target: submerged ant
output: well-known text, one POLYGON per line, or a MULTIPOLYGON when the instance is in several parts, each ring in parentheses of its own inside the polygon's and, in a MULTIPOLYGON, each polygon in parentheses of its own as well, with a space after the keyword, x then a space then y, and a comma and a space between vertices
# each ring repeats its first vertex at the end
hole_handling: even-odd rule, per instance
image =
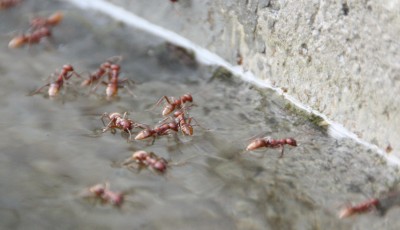
POLYGON ((158 105, 164 100, 165 100, 167 104, 165 106, 162 112, 162 115, 165 116, 169 115, 171 113, 176 109, 181 109, 184 103, 189 102, 193 102, 193 98, 191 94, 184 94, 184 95, 177 99, 172 98, 174 97, 169 98, 166 96, 161 97, 157 102, 156 105, 158 105))
POLYGON ((140 151, 134 152, 132 156, 124 162, 123 161, 123 165, 131 165, 133 161, 134 162, 138 164, 140 170, 145 167, 149 168, 162 174, 165 173, 166 170, 168 166, 168 161, 163 158, 158 156, 152 152, 148 152, 141 150, 140 151))
POLYGON ((278 139, 273 139, 269 137, 266 137, 262 138, 258 138, 254 140, 247 146, 246 151, 251 151, 260 148, 264 147, 269 148, 281 148, 281 153, 280 158, 283 157, 284 151, 284 146, 285 144, 293 146, 297 146, 297 144, 296 140, 292 138, 278 139))
POLYGON ((92 196, 97 199, 100 199, 102 203, 110 203, 115 206, 119 207, 123 204, 124 200, 124 194, 120 192, 115 192, 110 190, 109 188, 109 184, 107 183, 100 183, 102 184, 97 184, 93 186, 88 189, 89 195, 92 196))
POLYGON ((112 114, 104 113, 101 117, 101 119, 105 128, 103 128, 103 133, 111 129, 111 133, 115 134, 117 128, 129 134, 129 138, 128 141, 132 140, 131 139, 131 130, 134 128, 138 127, 145 128, 145 125, 137 123, 130 119, 126 118, 127 116, 127 112, 126 112, 122 115, 119 113, 110 113, 112 114), (107 125, 106 124, 103 118, 107 118, 109 121, 107 125))
POLYGON ((73 67, 71 66, 73 65, 64 65, 56 80, 41 87, 30 94, 31 95, 33 95, 41 92, 42 89, 48 86, 49 86, 48 93, 48 94, 50 97, 57 96, 59 92, 63 86, 64 85, 64 81, 66 81, 74 75, 79 78, 80 78, 80 75, 75 72, 73 67))

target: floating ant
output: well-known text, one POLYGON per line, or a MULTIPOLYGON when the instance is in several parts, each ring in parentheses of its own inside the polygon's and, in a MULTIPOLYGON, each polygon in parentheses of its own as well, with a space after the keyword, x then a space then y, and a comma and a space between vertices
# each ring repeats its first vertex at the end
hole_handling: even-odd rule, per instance
POLYGON ((30 94, 31 95, 37 94, 37 93, 41 92, 42 89, 48 86, 49 86, 48 93, 48 94, 50 97, 57 96, 61 88, 63 87, 64 81, 66 81, 74 75, 79 78, 80 78, 80 75, 75 72, 73 67, 71 66, 73 65, 64 65, 56 80, 41 87, 30 94))
POLYGON ((157 102, 156 105, 159 105, 164 99, 167 103, 164 108, 162 114, 164 116, 166 116, 173 112, 176 109, 181 109, 182 105, 187 102, 193 102, 193 98, 191 94, 185 94, 178 99, 174 99, 173 97, 169 98, 166 96, 161 97, 157 102))
MULTIPOLYGON (((119 79, 120 69, 120 65, 115 64, 111 64, 109 68, 110 70, 108 82, 102 82, 102 84, 106 85, 106 93, 107 97, 111 97, 116 96, 118 92, 118 88, 124 87, 125 86, 121 86, 126 82, 130 83, 129 79, 125 79, 121 80, 119 79)), ((94 89, 95 90, 97 89, 97 85, 94 89)))
POLYGON ((146 128, 146 126, 142 124, 137 123, 130 119, 126 118, 127 116, 127 112, 126 112, 122 115, 119 113, 110 113, 112 114, 104 113, 101 118, 101 119, 105 127, 102 132, 107 132, 105 131, 111 130, 111 133, 115 134, 117 128, 128 133, 129 137, 128 141, 132 140, 131 139, 131 131, 132 129, 137 127, 146 128), (106 124, 104 120, 104 118, 110 119, 107 125, 106 124))
POLYGON ((22 1, 19 0, 1 0, 0 3, 0 9, 7 9, 17 5, 22 1))
POLYGON ((296 140, 292 138, 280 139, 273 139, 269 137, 265 137, 263 138, 258 138, 254 140, 247 146, 246 151, 251 151, 262 147, 271 148, 281 148, 281 153, 280 158, 282 158, 284 153, 284 146, 285 144, 293 146, 297 146, 297 144, 296 140))
POLYGON ((359 214, 371 211, 372 209, 377 207, 380 203, 380 201, 376 198, 374 198, 354 206, 350 206, 343 209, 339 212, 339 218, 344 218, 349 217, 356 214, 359 214))
POLYGON ((48 28, 53 27, 57 25, 62 21, 63 17, 63 13, 59 11, 58 11, 47 17, 49 18, 38 17, 31 19, 30 25, 32 30, 38 29, 43 27, 47 27, 48 28))
POLYGON ((89 194, 94 197, 101 200, 101 202, 105 203, 109 203, 108 202, 117 207, 119 207, 123 204, 124 200, 124 194, 120 192, 114 192, 109 189, 109 184, 107 183, 100 183, 102 184, 97 184, 93 186, 88 189, 89 194))
POLYGON ((51 36, 51 32, 49 28, 45 27, 41 27, 41 28, 34 30, 33 32, 21 35, 15 37, 9 42, 8 47, 11 48, 18 48, 26 44, 37 44, 44 38, 49 37, 51 36))
POLYGON ((146 167, 158 172, 162 174, 165 173, 166 170, 168 166, 168 161, 163 158, 158 156, 152 152, 148 152, 141 150, 140 151, 134 152, 132 156, 124 162, 123 161, 123 165, 129 165, 133 162, 137 162, 140 171, 143 167, 146 167))
POLYGON ((145 139, 149 137, 153 137, 152 145, 154 143, 155 139, 157 136, 166 135, 170 134, 171 130, 177 132, 178 132, 179 126, 175 121, 172 121, 168 123, 164 123, 152 129, 153 128, 148 127, 148 126, 135 137, 135 140, 141 140, 145 139))

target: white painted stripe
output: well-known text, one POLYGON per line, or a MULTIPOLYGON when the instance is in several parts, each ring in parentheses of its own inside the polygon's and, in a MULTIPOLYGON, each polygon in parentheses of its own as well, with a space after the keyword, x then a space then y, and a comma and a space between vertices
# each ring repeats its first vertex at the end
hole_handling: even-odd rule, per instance
POLYGON ((174 44, 193 50, 196 55, 196 59, 201 63, 208 65, 216 65, 223 66, 234 74, 240 76, 243 80, 254 84, 259 87, 272 89, 299 108, 323 118, 329 125, 329 134, 335 138, 350 138, 363 145, 375 151, 386 159, 390 163, 400 165, 400 159, 393 154, 387 154, 377 146, 359 138, 358 136, 345 128, 340 124, 329 119, 324 115, 308 106, 301 103, 293 97, 283 92, 282 89, 272 86, 268 80, 263 80, 255 77, 252 73, 247 71, 245 72, 242 67, 232 65, 216 54, 195 44, 189 40, 176 33, 151 23, 122 8, 106 1, 102 0, 66 0, 82 8, 90 9, 99 11, 113 18, 123 22, 129 25, 145 31, 154 35, 162 38, 174 44))

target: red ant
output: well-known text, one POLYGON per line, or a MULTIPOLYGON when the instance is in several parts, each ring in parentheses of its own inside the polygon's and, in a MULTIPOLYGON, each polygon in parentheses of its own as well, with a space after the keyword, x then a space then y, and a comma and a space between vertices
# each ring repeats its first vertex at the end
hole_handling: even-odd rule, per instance
POLYGON ((109 73, 110 69, 111 69, 111 65, 115 62, 114 59, 118 59, 115 61, 118 61, 122 59, 122 57, 121 56, 118 56, 110 58, 100 65, 100 67, 94 72, 89 75, 89 79, 84 80, 81 84, 81 86, 88 86, 98 82, 105 74, 109 73))
POLYGON ((30 23, 31 27, 31 29, 38 29, 44 27, 52 27, 57 25, 62 21, 63 17, 63 13, 58 11, 54 13, 47 18, 39 17, 33 18, 30 23))
POLYGON ((168 115, 174 111, 176 109, 180 109, 183 104, 187 102, 193 102, 193 98, 191 94, 185 94, 178 99, 174 99, 173 97, 169 98, 166 96, 161 97, 157 102, 156 105, 158 105, 163 101, 161 100, 165 100, 167 103, 164 108, 162 114, 164 116, 168 115))
POLYGON ((102 184, 98 184, 91 187, 88 190, 91 195, 94 195, 95 198, 99 198, 103 203, 109 202, 114 205, 114 206, 119 207, 121 206, 124 200, 124 194, 120 192, 114 192, 110 190, 109 189, 109 185, 108 183, 104 183, 102 184))
POLYGON ((179 111, 175 111, 173 115, 174 115, 176 123, 178 123, 179 126, 183 134, 186 135, 192 136, 193 134, 193 128, 191 124, 191 121, 195 119, 191 117, 187 118, 185 116, 184 110, 177 110, 179 111))
POLYGON ((168 166, 168 161, 163 158, 158 156, 152 152, 148 152, 141 150, 140 151, 134 152, 131 158, 127 159, 123 164, 124 165, 129 165, 133 162, 132 161, 136 162, 139 166, 139 170, 140 170, 144 167, 149 167, 149 168, 162 174, 165 173, 166 170, 168 166))
POLYGON ((9 48, 18 48, 26 44, 38 44, 43 38, 52 36, 51 35, 51 32, 49 28, 45 27, 40 27, 42 28, 37 29, 30 33, 25 34, 14 37, 8 44, 9 48))
MULTIPOLYGON (((111 71, 109 74, 109 78, 108 83, 106 82, 101 82, 105 85, 107 85, 106 89, 106 93, 107 97, 111 97, 116 96, 118 92, 118 88, 121 88, 123 83, 127 82, 128 81, 129 83, 129 79, 127 79, 119 80, 120 69, 120 65, 115 64, 111 64, 111 66, 109 67, 111 71)), ((96 90, 97 86, 96 86, 94 90, 96 90)))
POLYGON ((79 78, 80 78, 80 75, 75 72, 73 67, 71 66, 73 65, 64 65, 56 80, 43 86, 36 90, 32 93, 29 95, 33 95, 40 92, 43 88, 49 86, 48 93, 48 94, 50 97, 57 96, 60 90, 63 86, 64 82, 65 81, 72 77, 74 75, 79 78))
POLYGON ((254 140, 247 146, 246 151, 251 151, 262 147, 271 148, 281 148, 281 153, 280 158, 283 157, 284 151, 284 146, 285 144, 293 146, 297 146, 297 144, 296 140, 292 138, 280 139, 273 139, 269 137, 265 137, 263 138, 258 138, 254 140))
POLYGON ((170 132, 171 130, 177 132, 178 132, 179 125, 174 121, 167 123, 160 124, 162 125, 156 127, 152 129, 148 127, 147 127, 142 131, 135 137, 135 140, 141 140, 145 139, 149 137, 153 137, 153 139, 152 143, 154 143, 156 136, 166 135, 170 134, 170 132))
POLYGON ((12 7, 20 3, 22 1, 18 0, 1 0, 0 3, 0 9, 7 9, 12 7))
POLYGON ((376 198, 374 198, 369 200, 354 206, 351 206, 341 210, 339 213, 339 218, 344 218, 349 217, 356 214, 359 214, 371 211, 372 209, 377 207, 380 203, 380 201, 376 198))
POLYGON ((130 119, 126 119, 127 113, 126 111, 122 116, 120 113, 110 113, 112 114, 104 113, 101 118, 101 119, 105 127, 102 132, 104 133, 110 129, 111 133, 115 134, 116 130, 114 129, 119 129, 128 133, 129 137, 128 141, 132 140, 131 139, 131 130, 136 127, 146 128, 145 127, 145 125, 137 123, 130 119), (105 121, 104 123, 104 118, 108 118, 110 122, 106 125, 105 121))

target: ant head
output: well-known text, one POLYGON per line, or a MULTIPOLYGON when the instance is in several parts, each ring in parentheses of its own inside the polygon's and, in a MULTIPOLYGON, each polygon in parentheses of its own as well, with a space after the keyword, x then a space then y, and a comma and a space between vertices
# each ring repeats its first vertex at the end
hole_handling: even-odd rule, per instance
POLYGON ((67 64, 63 66, 63 70, 69 72, 74 71, 74 69, 72 65, 67 64))
POLYGON ((297 143, 295 139, 291 138, 287 138, 286 141, 287 144, 293 146, 297 146, 297 143))
POLYGON ((183 98, 187 101, 189 102, 193 102, 193 98, 191 94, 186 94, 182 96, 184 97, 183 98))

